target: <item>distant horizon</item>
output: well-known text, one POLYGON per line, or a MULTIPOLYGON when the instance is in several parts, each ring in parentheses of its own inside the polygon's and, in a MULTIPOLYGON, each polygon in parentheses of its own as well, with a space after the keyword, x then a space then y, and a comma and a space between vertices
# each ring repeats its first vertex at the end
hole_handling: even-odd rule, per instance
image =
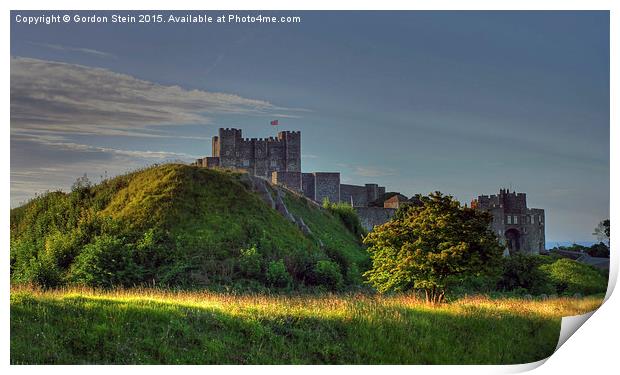
MULTIPOLYGON (((301 16, 301 24, 96 24, 68 23, 29 25, 15 21, 17 15, 38 16, 38 11, 11 11, 11 208, 47 190, 68 190, 75 179, 86 173, 93 182, 166 160, 191 161, 211 154, 211 138, 220 127, 240 127, 249 138, 268 137, 281 130, 302 131, 302 171, 340 171, 342 184, 376 183, 409 196, 438 190, 468 204, 479 195, 497 194, 501 187, 527 194, 528 206, 546 210, 546 244, 596 242, 592 233, 599 222, 609 217, 609 11, 493 12, 414 11, 406 12, 261 12, 265 15, 301 16), (276 118, 280 126, 269 125, 276 118)), ((68 12, 68 14, 110 14, 115 12, 68 12)), ((182 16, 189 12, 166 12, 182 16)))

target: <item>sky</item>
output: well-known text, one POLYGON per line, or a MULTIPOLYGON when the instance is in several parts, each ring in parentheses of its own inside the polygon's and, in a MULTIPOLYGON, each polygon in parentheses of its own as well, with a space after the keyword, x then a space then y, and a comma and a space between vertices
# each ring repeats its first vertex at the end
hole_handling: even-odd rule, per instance
MULTIPOLYGON (((68 190, 75 179, 85 173, 93 182, 151 164, 178 160, 188 162, 211 153, 211 139, 220 127, 240 127, 245 137, 270 137, 280 130, 302 131, 302 171, 340 171, 342 183, 376 183, 409 196, 438 190, 467 203, 480 194, 496 194, 501 187, 526 193, 529 207, 546 209, 546 243, 595 241, 592 232, 599 221, 609 217, 610 172, 609 151, 609 13, 592 11, 496 12, 359 12, 191 12, 216 17, 220 14, 301 16, 301 23, 277 24, 206 23, 196 24, 155 23, 63 23, 29 25, 17 21, 17 17, 62 14, 89 16, 95 12, 11 12, 11 207, 15 207, 46 190, 68 190), (268 123, 278 118, 278 128, 268 123)), ((96 12, 101 17, 136 12, 96 12)), ((154 12, 165 15, 184 15, 189 12, 154 12)))

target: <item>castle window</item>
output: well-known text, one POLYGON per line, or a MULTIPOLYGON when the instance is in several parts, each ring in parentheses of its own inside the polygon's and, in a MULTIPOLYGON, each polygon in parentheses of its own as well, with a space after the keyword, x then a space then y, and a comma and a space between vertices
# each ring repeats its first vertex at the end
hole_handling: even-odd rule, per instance
POLYGON ((514 224, 518 224, 518 216, 516 215, 514 215, 514 219, 512 220, 514 220, 514 224))
POLYGON ((507 224, 512 224, 512 215, 508 215, 507 218, 507 224))
POLYGON ((244 167, 248 167, 249 165, 249 160, 243 160, 243 165, 244 167))
POLYGON ((277 161, 273 160, 270 162, 270 166, 273 168, 275 168, 277 165, 277 161))

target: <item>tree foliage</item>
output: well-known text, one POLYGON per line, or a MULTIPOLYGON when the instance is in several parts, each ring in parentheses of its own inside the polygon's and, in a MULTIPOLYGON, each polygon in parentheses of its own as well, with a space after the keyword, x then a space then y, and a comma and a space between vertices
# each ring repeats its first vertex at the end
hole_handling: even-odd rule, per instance
POLYGON ((595 229, 593 233, 593 235, 595 235, 599 241, 603 242, 607 242, 609 245, 610 237, 610 219, 607 219, 600 222, 595 229))
POLYGON ((561 294, 571 294, 575 293, 588 294, 601 293, 606 291, 607 287, 607 278, 597 270, 591 266, 569 259, 563 258, 553 263, 541 265, 540 269, 547 274, 557 292, 561 294))
POLYGON ((554 259, 546 256, 541 256, 522 254, 518 253, 502 259, 502 275, 498 283, 498 289, 504 291, 510 291, 521 290, 535 295, 540 294, 551 294, 555 292, 551 284, 551 281, 547 273, 539 268, 543 264, 553 263, 554 259))
POLYGON ((487 274, 497 268, 502 254, 502 248, 496 236, 489 228, 491 216, 487 213, 463 206, 451 196, 446 196, 438 191, 427 196, 416 196, 415 203, 401 208, 394 219, 376 228, 364 238, 364 243, 368 245, 372 260, 372 268, 364 274, 370 283, 381 292, 415 289, 425 290, 427 302, 438 303, 442 301, 448 288, 468 277, 487 274))

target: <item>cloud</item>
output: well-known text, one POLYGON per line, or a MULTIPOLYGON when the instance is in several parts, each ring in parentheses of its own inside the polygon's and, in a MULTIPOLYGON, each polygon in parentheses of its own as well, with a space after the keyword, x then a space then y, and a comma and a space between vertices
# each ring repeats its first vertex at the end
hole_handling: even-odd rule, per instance
POLYGON ((28 42, 29 44, 55 50, 62 51, 78 52, 98 57, 108 58, 112 58, 116 59, 118 57, 110 53, 105 52, 87 48, 72 47, 55 44, 46 43, 28 42))
POLYGON ((366 177, 379 177, 395 175, 397 171, 392 168, 379 167, 367 166, 355 166, 353 173, 356 175, 366 177))
MULTIPOLYGON (((77 143, 65 140, 62 136, 54 135, 42 135, 36 138, 11 135, 11 206, 15 207, 36 195, 49 190, 67 190, 75 179, 85 173, 90 177, 107 175, 112 176, 149 165, 174 161, 190 161, 199 157, 191 154, 154 150, 132 150, 95 146, 77 143)), ((95 177, 94 182, 99 182, 95 177)))
POLYGON ((167 150, 157 138, 173 138, 203 141, 207 138, 186 133, 178 134, 182 129, 187 130, 187 125, 201 125, 210 123, 210 116, 221 114, 233 114, 273 118, 291 116, 306 110, 298 108, 283 108, 262 100, 245 98, 237 95, 188 89, 177 86, 162 85, 105 69, 29 58, 11 57, 11 120, 11 205, 14 206, 46 190, 68 189, 76 178, 86 172, 89 176, 114 175, 152 164, 178 160, 188 162, 202 156, 185 153, 176 141, 174 152, 167 150), (135 141, 123 142, 124 147, 107 147, 113 137, 141 137, 139 146, 129 146, 135 141), (106 146, 97 144, 100 139, 106 139, 106 146))
POLYGON ((210 121, 209 114, 238 114, 270 116, 274 113, 281 113, 289 110, 262 100, 245 98, 237 95, 186 89, 178 86, 162 85, 105 69, 22 57, 11 57, 11 131, 40 131, 81 134, 114 135, 145 135, 145 128, 160 125, 206 124, 210 121))

